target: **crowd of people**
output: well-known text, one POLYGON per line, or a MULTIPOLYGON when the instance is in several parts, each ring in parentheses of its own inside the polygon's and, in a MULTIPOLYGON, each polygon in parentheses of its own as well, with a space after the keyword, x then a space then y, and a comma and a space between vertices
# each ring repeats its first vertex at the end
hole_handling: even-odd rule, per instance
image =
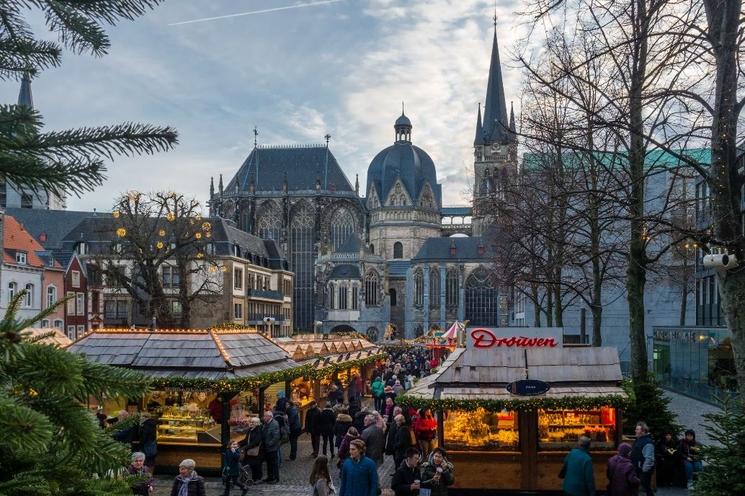
MULTIPOLYGON (((694 430, 687 430, 682 440, 678 442, 672 433, 665 433, 656 444, 646 423, 640 420, 635 427, 635 439, 633 444, 621 443, 616 454, 608 460, 606 472, 608 483, 606 490, 607 496, 654 496, 653 474, 657 475, 656 483, 657 487, 670 486, 680 486, 684 480, 688 490, 692 488, 695 474, 703 470, 700 454, 700 447, 696 441, 696 436, 694 430)), ((596 492, 592 458, 590 454, 591 442, 589 437, 581 436, 576 447, 566 457, 559 477, 563 479, 562 489, 565 495, 574 496, 594 496, 596 492)))

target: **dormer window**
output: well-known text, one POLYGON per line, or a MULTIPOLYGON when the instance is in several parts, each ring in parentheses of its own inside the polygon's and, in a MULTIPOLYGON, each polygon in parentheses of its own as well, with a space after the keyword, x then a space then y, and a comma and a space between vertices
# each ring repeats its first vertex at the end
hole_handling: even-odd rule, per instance
POLYGON ((17 264, 22 265, 26 265, 27 263, 27 252, 23 251, 17 251, 15 255, 15 259, 17 264))
POLYGON ((77 254, 82 255, 86 255, 88 252, 87 248, 87 244, 84 242, 79 242, 76 246, 76 250, 77 254))

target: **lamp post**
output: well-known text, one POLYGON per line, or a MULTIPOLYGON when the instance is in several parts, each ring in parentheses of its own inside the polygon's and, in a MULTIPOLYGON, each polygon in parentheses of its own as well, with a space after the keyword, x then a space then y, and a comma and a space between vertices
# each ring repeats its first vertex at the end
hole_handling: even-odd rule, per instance
POLYGON ((323 322, 319 320, 314 322, 313 329, 314 339, 316 338, 318 331, 318 330, 323 324, 323 322))

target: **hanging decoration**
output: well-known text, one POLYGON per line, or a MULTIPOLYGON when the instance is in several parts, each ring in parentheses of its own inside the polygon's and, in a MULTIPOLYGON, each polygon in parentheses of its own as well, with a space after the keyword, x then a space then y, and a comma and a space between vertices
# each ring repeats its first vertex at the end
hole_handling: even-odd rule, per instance
POLYGON ((461 410, 472 411, 482 408, 488 411, 497 412, 504 410, 511 411, 525 411, 543 409, 573 409, 582 410, 603 407, 612 407, 624 409, 629 401, 625 396, 618 394, 611 394, 594 397, 580 396, 553 398, 535 398, 519 400, 513 399, 504 400, 490 399, 441 399, 419 398, 406 395, 396 399, 397 405, 418 408, 427 408, 437 411, 461 410))

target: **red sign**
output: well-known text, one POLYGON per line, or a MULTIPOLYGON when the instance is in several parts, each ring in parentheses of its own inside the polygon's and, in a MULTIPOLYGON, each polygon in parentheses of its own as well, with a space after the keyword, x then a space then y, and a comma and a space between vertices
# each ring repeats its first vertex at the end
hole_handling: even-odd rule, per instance
POLYGON ((497 337, 494 333, 487 329, 481 328, 476 328, 471 333, 474 348, 509 347, 556 347, 557 345, 555 338, 527 337, 522 336, 502 337, 497 337))

